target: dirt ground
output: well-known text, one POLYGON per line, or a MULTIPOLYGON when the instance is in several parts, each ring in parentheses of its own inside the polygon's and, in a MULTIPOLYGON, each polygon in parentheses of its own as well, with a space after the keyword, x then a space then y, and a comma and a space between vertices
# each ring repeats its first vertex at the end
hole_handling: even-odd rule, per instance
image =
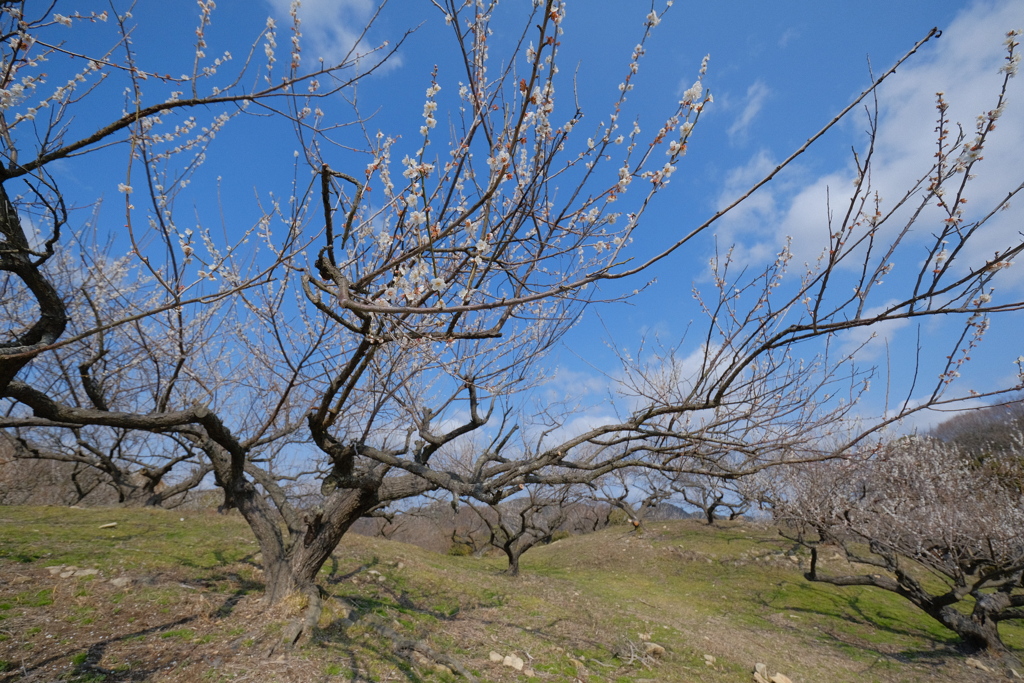
POLYGON ((172 573, 125 578, 130 582, 118 588, 103 574, 63 577, 44 567, 25 567, 7 574, 0 586, 0 602, 14 603, 0 626, 4 639, 0 644, 0 656, 7 670, 0 677, 0 681, 182 681, 218 680, 209 676, 211 669, 223 673, 223 680, 260 680, 313 681, 320 676, 313 663, 285 658, 267 659, 265 637, 258 626, 266 620, 257 596, 211 593, 208 586, 191 585, 172 573))

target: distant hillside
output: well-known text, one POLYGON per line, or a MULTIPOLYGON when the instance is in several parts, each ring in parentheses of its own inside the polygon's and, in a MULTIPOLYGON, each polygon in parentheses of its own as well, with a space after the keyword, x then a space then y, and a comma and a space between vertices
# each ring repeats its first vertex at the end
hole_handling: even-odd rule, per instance
POLYGON ((661 503, 647 511, 645 518, 652 521, 660 521, 690 519, 698 519, 702 518, 701 512, 688 512, 684 509, 670 503, 661 503))

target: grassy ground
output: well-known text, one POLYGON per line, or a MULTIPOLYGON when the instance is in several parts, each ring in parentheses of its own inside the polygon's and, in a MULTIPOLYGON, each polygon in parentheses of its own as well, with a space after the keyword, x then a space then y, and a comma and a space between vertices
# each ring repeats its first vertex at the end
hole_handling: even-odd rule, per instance
MULTIPOLYGON (((237 516, 145 510, 34 508, 0 508, 0 681, 453 681, 462 680, 424 655, 402 656, 382 629, 459 660, 482 681, 690 681, 702 683, 748 682, 758 661, 797 682, 982 682, 998 677, 969 666, 950 635, 897 597, 865 588, 840 589, 803 580, 800 570, 806 560, 769 529, 739 523, 712 530, 694 521, 656 523, 640 536, 620 527, 539 547, 523 557, 523 576, 515 580, 501 575, 501 559, 440 556, 413 546, 356 536, 347 537, 321 578, 330 596, 315 639, 294 651, 266 657, 285 624, 303 607, 293 603, 267 614, 259 605, 261 578, 252 535, 237 516), (524 672, 491 660, 491 653, 521 657, 524 672), (648 642, 665 647, 663 656, 650 656, 648 642)), ((1024 649, 1024 629, 1004 627, 1005 641, 1024 649)))

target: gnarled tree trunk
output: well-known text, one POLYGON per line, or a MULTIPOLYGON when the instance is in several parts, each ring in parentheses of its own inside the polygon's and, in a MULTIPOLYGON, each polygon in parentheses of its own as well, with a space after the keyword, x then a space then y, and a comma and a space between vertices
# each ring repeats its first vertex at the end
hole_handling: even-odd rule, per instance
POLYGON ((305 597, 304 613, 286 628, 280 644, 288 648, 310 634, 318 622, 322 610, 321 593, 316 579, 319 572, 352 524, 375 508, 379 502, 375 489, 339 489, 329 496, 322 507, 308 514, 304 533, 285 536, 274 511, 251 483, 246 482, 241 492, 236 491, 234 501, 253 531, 261 550, 265 585, 264 605, 269 608, 280 603, 291 595, 300 594, 305 597))
POLYGON ((818 572, 818 549, 812 546, 810 570, 804 575, 808 580, 827 583, 838 586, 872 586, 900 595, 957 635, 967 645, 1015 667, 1021 667, 1021 662, 1002 641, 998 629, 999 620, 1006 617, 1017 605, 1018 600, 1009 592, 1002 590, 992 593, 971 592, 965 586, 958 587, 939 595, 931 594, 913 577, 898 569, 894 571, 896 578, 880 574, 829 576, 818 572), (970 595, 976 600, 971 614, 963 614, 954 606, 970 595))

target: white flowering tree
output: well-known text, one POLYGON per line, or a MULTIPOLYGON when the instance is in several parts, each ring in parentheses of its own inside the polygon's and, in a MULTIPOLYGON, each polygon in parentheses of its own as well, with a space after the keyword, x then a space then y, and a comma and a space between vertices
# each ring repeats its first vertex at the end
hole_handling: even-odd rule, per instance
MULTIPOLYGON (((51 349, 45 362, 32 367, 32 384, 47 387, 47 397, 63 404, 109 411, 112 406, 152 406, 160 409, 181 400, 182 355, 192 356, 191 368, 202 355, 199 348, 215 353, 216 337, 198 332, 217 315, 219 304, 207 306, 190 320, 165 307, 161 293, 129 257, 113 258, 98 248, 87 248, 79 254, 59 250, 46 261, 46 274, 62 295, 69 344, 51 349), (104 326, 119 320, 131 320, 111 334, 104 326), (139 318, 139 311, 157 311, 139 318)), ((196 487, 211 470, 209 463, 200 460, 190 442, 173 433, 155 435, 113 425, 79 424, 59 430, 32 430, 36 419, 27 415, 8 420, 11 458, 4 466, 7 480, 31 476, 32 460, 46 460, 63 473, 82 472, 82 476, 66 476, 63 488, 54 483, 53 489, 78 498, 115 500, 122 504, 171 505, 183 502, 185 494, 196 487), (82 478, 94 482, 87 491, 74 485, 82 478)), ((24 299, 17 296, 0 300, 0 314, 14 326, 30 327, 37 312, 24 306, 24 299)), ((90 228, 77 231, 79 239, 88 239, 90 228)))
POLYGON ((967 644, 1019 666, 1019 662, 1000 639, 999 626, 1001 622, 1024 619, 1024 538, 1020 533, 1024 519, 1024 496, 1021 491, 1021 441, 1018 433, 1016 449, 982 460, 977 454, 925 437, 905 437, 866 457, 802 467, 788 472, 786 494, 774 510, 785 534, 811 548, 811 561, 807 579, 839 586, 869 586, 897 594, 958 635, 967 644), (842 552, 829 560, 828 546, 842 552))
POLYGON ((566 3, 544 0, 518 10, 524 30, 503 55, 491 54, 495 4, 439 1, 460 66, 457 75, 436 71, 416 109, 423 109, 413 153, 398 153, 399 133, 375 130, 359 113, 352 87, 398 45, 303 70, 300 23, 294 5, 288 65, 278 65, 277 29, 271 21, 229 77, 230 54, 211 59, 205 37, 214 3, 202 3, 189 73, 176 77, 136 64, 129 13, 106 17, 117 31, 116 50, 96 55, 45 39, 53 30, 102 16, 29 15, 27 4, 0 4, 5 27, 0 186, 0 271, 10 316, 0 351, 0 427, 68 449, 81 430, 117 430, 179 441, 192 462, 209 466, 228 506, 238 507, 260 544, 268 604, 299 590, 309 598, 307 616, 284 634, 290 643, 315 626, 321 605, 316 575, 354 521, 391 503, 437 489, 492 505, 530 487, 587 483, 616 470, 633 467, 733 478, 785 463, 821 460, 864 439, 885 420, 840 431, 868 379, 830 341, 845 331, 902 319, 959 316, 964 324, 942 378, 923 402, 888 413, 886 421, 953 397, 947 391, 962 358, 958 351, 978 342, 990 314, 1021 308, 1020 301, 993 301, 990 282, 1024 247, 1015 237, 984 261, 969 261, 967 245, 1020 186, 1011 187, 1005 200, 969 215, 960 201, 1003 104, 984 116, 973 138, 943 139, 937 159, 926 161, 921 181, 892 209, 873 202, 870 149, 860 159, 849 209, 829 228, 819 263, 791 276, 789 248, 758 268, 738 268, 728 250, 711 262, 712 286, 696 295, 708 318, 694 353, 681 343, 623 360, 617 417, 574 434, 562 430, 568 411, 552 406, 529 413, 528 391, 541 380, 545 354, 597 298, 597 284, 611 292, 675 256, 781 170, 895 71, 896 65, 776 169, 726 207, 660 245, 642 233, 650 207, 678 169, 711 97, 702 86, 707 60, 676 106, 655 121, 625 118, 648 38, 667 8, 650 11, 602 122, 588 126, 573 102, 572 81, 557 73, 566 3), (193 176, 229 125, 268 126, 285 122, 301 145, 292 186, 261 197, 257 210, 220 235, 206 226, 185 227, 182 211, 193 176), (114 150, 124 151, 122 255, 81 257, 82 268, 61 279, 58 253, 82 250, 52 169, 114 150), (920 263, 911 235, 919 222, 931 232, 924 264, 908 289, 895 292, 880 283, 899 258, 920 263), (70 117, 104 95, 103 78, 124 86, 126 110, 99 124, 70 117), (114 300, 71 324, 75 285, 91 277, 114 300), (52 94, 43 92, 40 56, 68 64, 73 76, 52 94), (937 226, 919 211, 899 224, 901 207, 939 202, 944 213, 937 226), (473 435, 481 445, 469 460, 454 457, 473 435), (105 366, 106 348, 125 355, 105 366))

